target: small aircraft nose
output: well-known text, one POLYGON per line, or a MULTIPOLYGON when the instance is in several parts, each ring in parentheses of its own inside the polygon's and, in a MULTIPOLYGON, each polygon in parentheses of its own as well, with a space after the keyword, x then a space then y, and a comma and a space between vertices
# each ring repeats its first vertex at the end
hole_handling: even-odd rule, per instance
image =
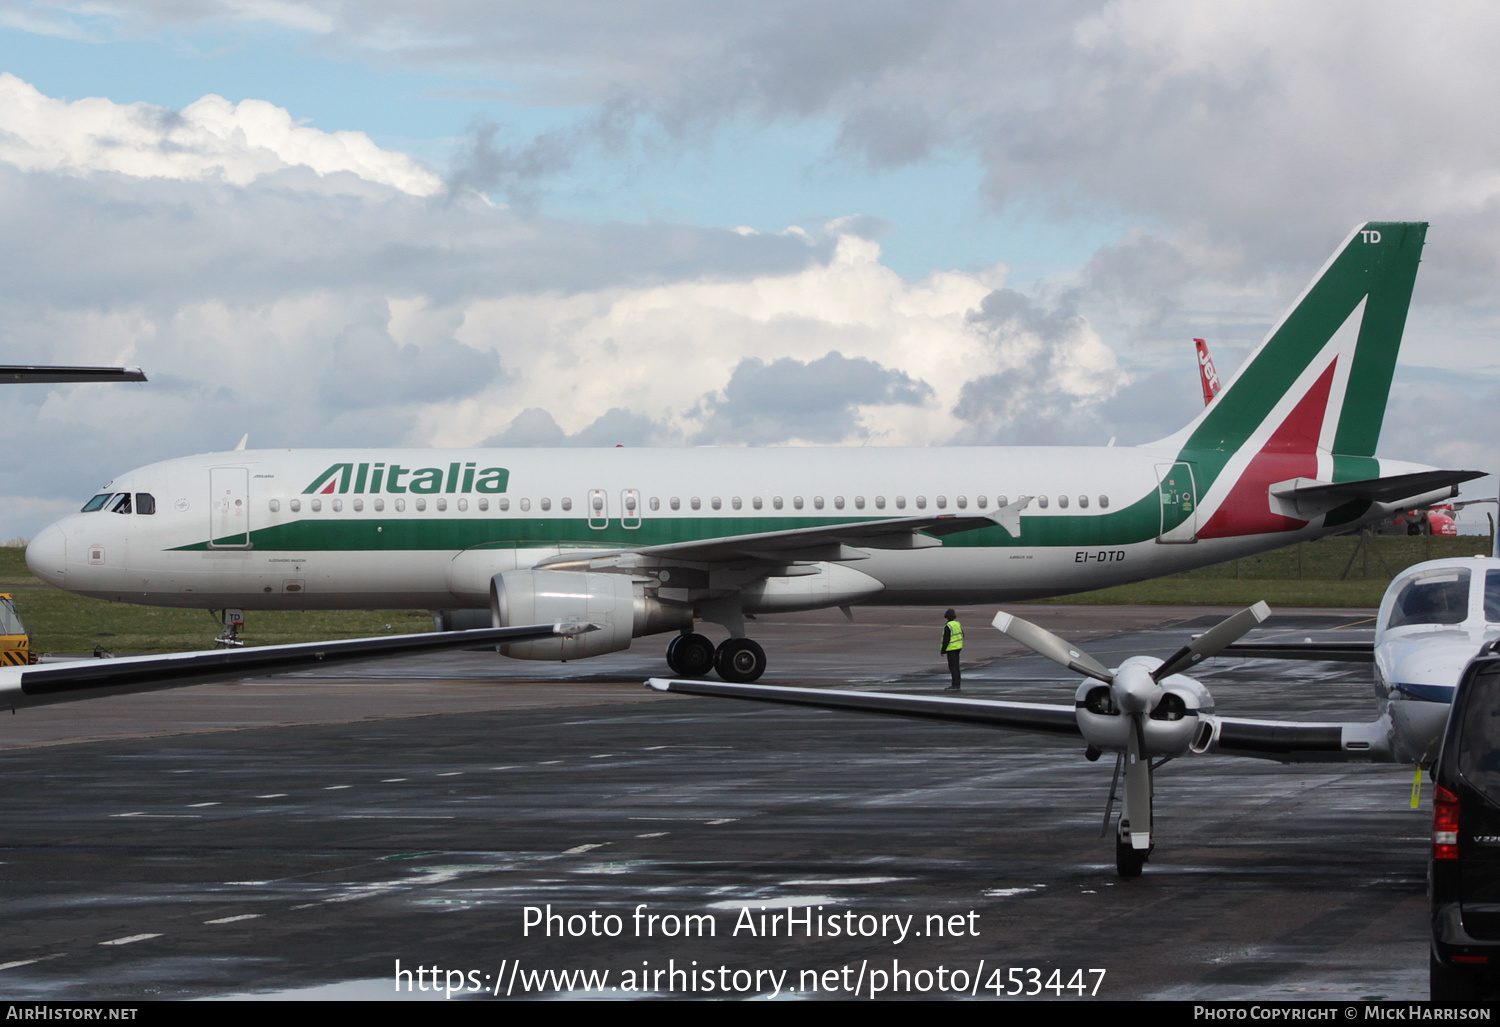
POLYGON ((54 523, 41 531, 27 546, 25 557, 27 565, 37 577, 55 586, 62 587, 64 583, 66 563, 66 536, 60 527, 54 523))

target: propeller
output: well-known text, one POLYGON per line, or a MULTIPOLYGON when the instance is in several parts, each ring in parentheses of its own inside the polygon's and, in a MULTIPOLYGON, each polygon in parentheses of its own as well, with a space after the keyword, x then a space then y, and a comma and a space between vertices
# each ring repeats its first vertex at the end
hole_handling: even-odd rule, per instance
MULTIPOLYGON (((1117 753, 1116 782, 1123 768, 1125 779, 1125 793, 1116 842, 1117 868, 1121 877, 1137 877, 1152 847, 1152 805, 1151 750, 1147 738, 1147 718, 1170 710, 1166 700, 1175 701, 1178 720, 1186 708, 1181 696, 1165 689, 1161 683, 1225 649, 1271 615, 1269 607, 1262 601, 1230 617, 1195 638, 1152 669, 1145 658, 1128 659, 1113 671, 1054 633, 1001 610, 994 619, 993 626, 1021 644, 1073 672, 1103 683, 1108 689, 1108 707, 1103 706, 1105 689, 1096 685, 1078 689, 1079 723, 1094 755, 1106 747, 1117 753), (1129 719, 1123 738, 1119 736, 1116 712, 1129 719), (1093 738, 1089 729, 1103 721, 1116 727, 1099 729, 1093 738)), ((1156 753, 1172 755, 1174 750, 1162 747, 1159 733, 1156 753)), ((1207 698, 1201 686, 1194 683, 1190 686, 1207 698)), ((1116 789, 1112 783, 1110 801, 1112 805, 1116 789)))

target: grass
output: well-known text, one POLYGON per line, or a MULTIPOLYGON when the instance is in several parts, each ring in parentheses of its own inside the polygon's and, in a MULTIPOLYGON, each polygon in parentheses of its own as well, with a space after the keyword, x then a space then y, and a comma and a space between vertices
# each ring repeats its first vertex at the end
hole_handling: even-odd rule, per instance
MULTIPOLYGON (((1486 553, 1489 541, 1479 535, 1454 538, 1386 537, 1371 539, 1367 550, 1356 554, 1357 538, 1337 537, 1301 545, 1294 547, 1151 581, 1047 600, 1051 603, 1206 605, 1249 605, 1262 598, 1274 607, 1375 607, 1392 575, 1422 560, 1486 553), (1349 578, 1340 577, 1347 565, 1349 578)), ((22 547, 0 546, 0 591, 12 592, 37 652, 90 653, 98 646, 117 654, 187 651, 209 648, 220 627, 206 611, 138 606, 83 598, 51 587, 36 579, 25 565, 22 547)), ((430 631, 433 623, 425 610, 374 611, 249 612, 242 637, 250 646, 430 631)))

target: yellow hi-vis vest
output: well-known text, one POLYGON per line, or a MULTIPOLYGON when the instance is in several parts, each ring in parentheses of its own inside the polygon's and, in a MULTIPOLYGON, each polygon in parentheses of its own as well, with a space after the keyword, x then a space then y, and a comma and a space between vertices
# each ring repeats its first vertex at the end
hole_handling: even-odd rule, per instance
POLYGON ((963 649, 963 633, 960 621, 954 620, 946 623, 949 633, 949 639, 946 647, 945 652, 963 649))

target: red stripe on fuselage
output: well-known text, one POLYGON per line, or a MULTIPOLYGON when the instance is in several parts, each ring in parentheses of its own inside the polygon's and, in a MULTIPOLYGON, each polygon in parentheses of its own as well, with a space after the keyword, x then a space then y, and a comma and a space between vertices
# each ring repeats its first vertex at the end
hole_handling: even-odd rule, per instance
POLYGON ((1269 485, 1299 477, 1317 478, 1316 451, 1326 413, 1337 358, 1335 358, 1245 469, 1222 504, 1197 533, 1198 538, 1230 537, 1295 530, 1304 527, 1307 522, 1276 514, 1269 509, 1269 485))

